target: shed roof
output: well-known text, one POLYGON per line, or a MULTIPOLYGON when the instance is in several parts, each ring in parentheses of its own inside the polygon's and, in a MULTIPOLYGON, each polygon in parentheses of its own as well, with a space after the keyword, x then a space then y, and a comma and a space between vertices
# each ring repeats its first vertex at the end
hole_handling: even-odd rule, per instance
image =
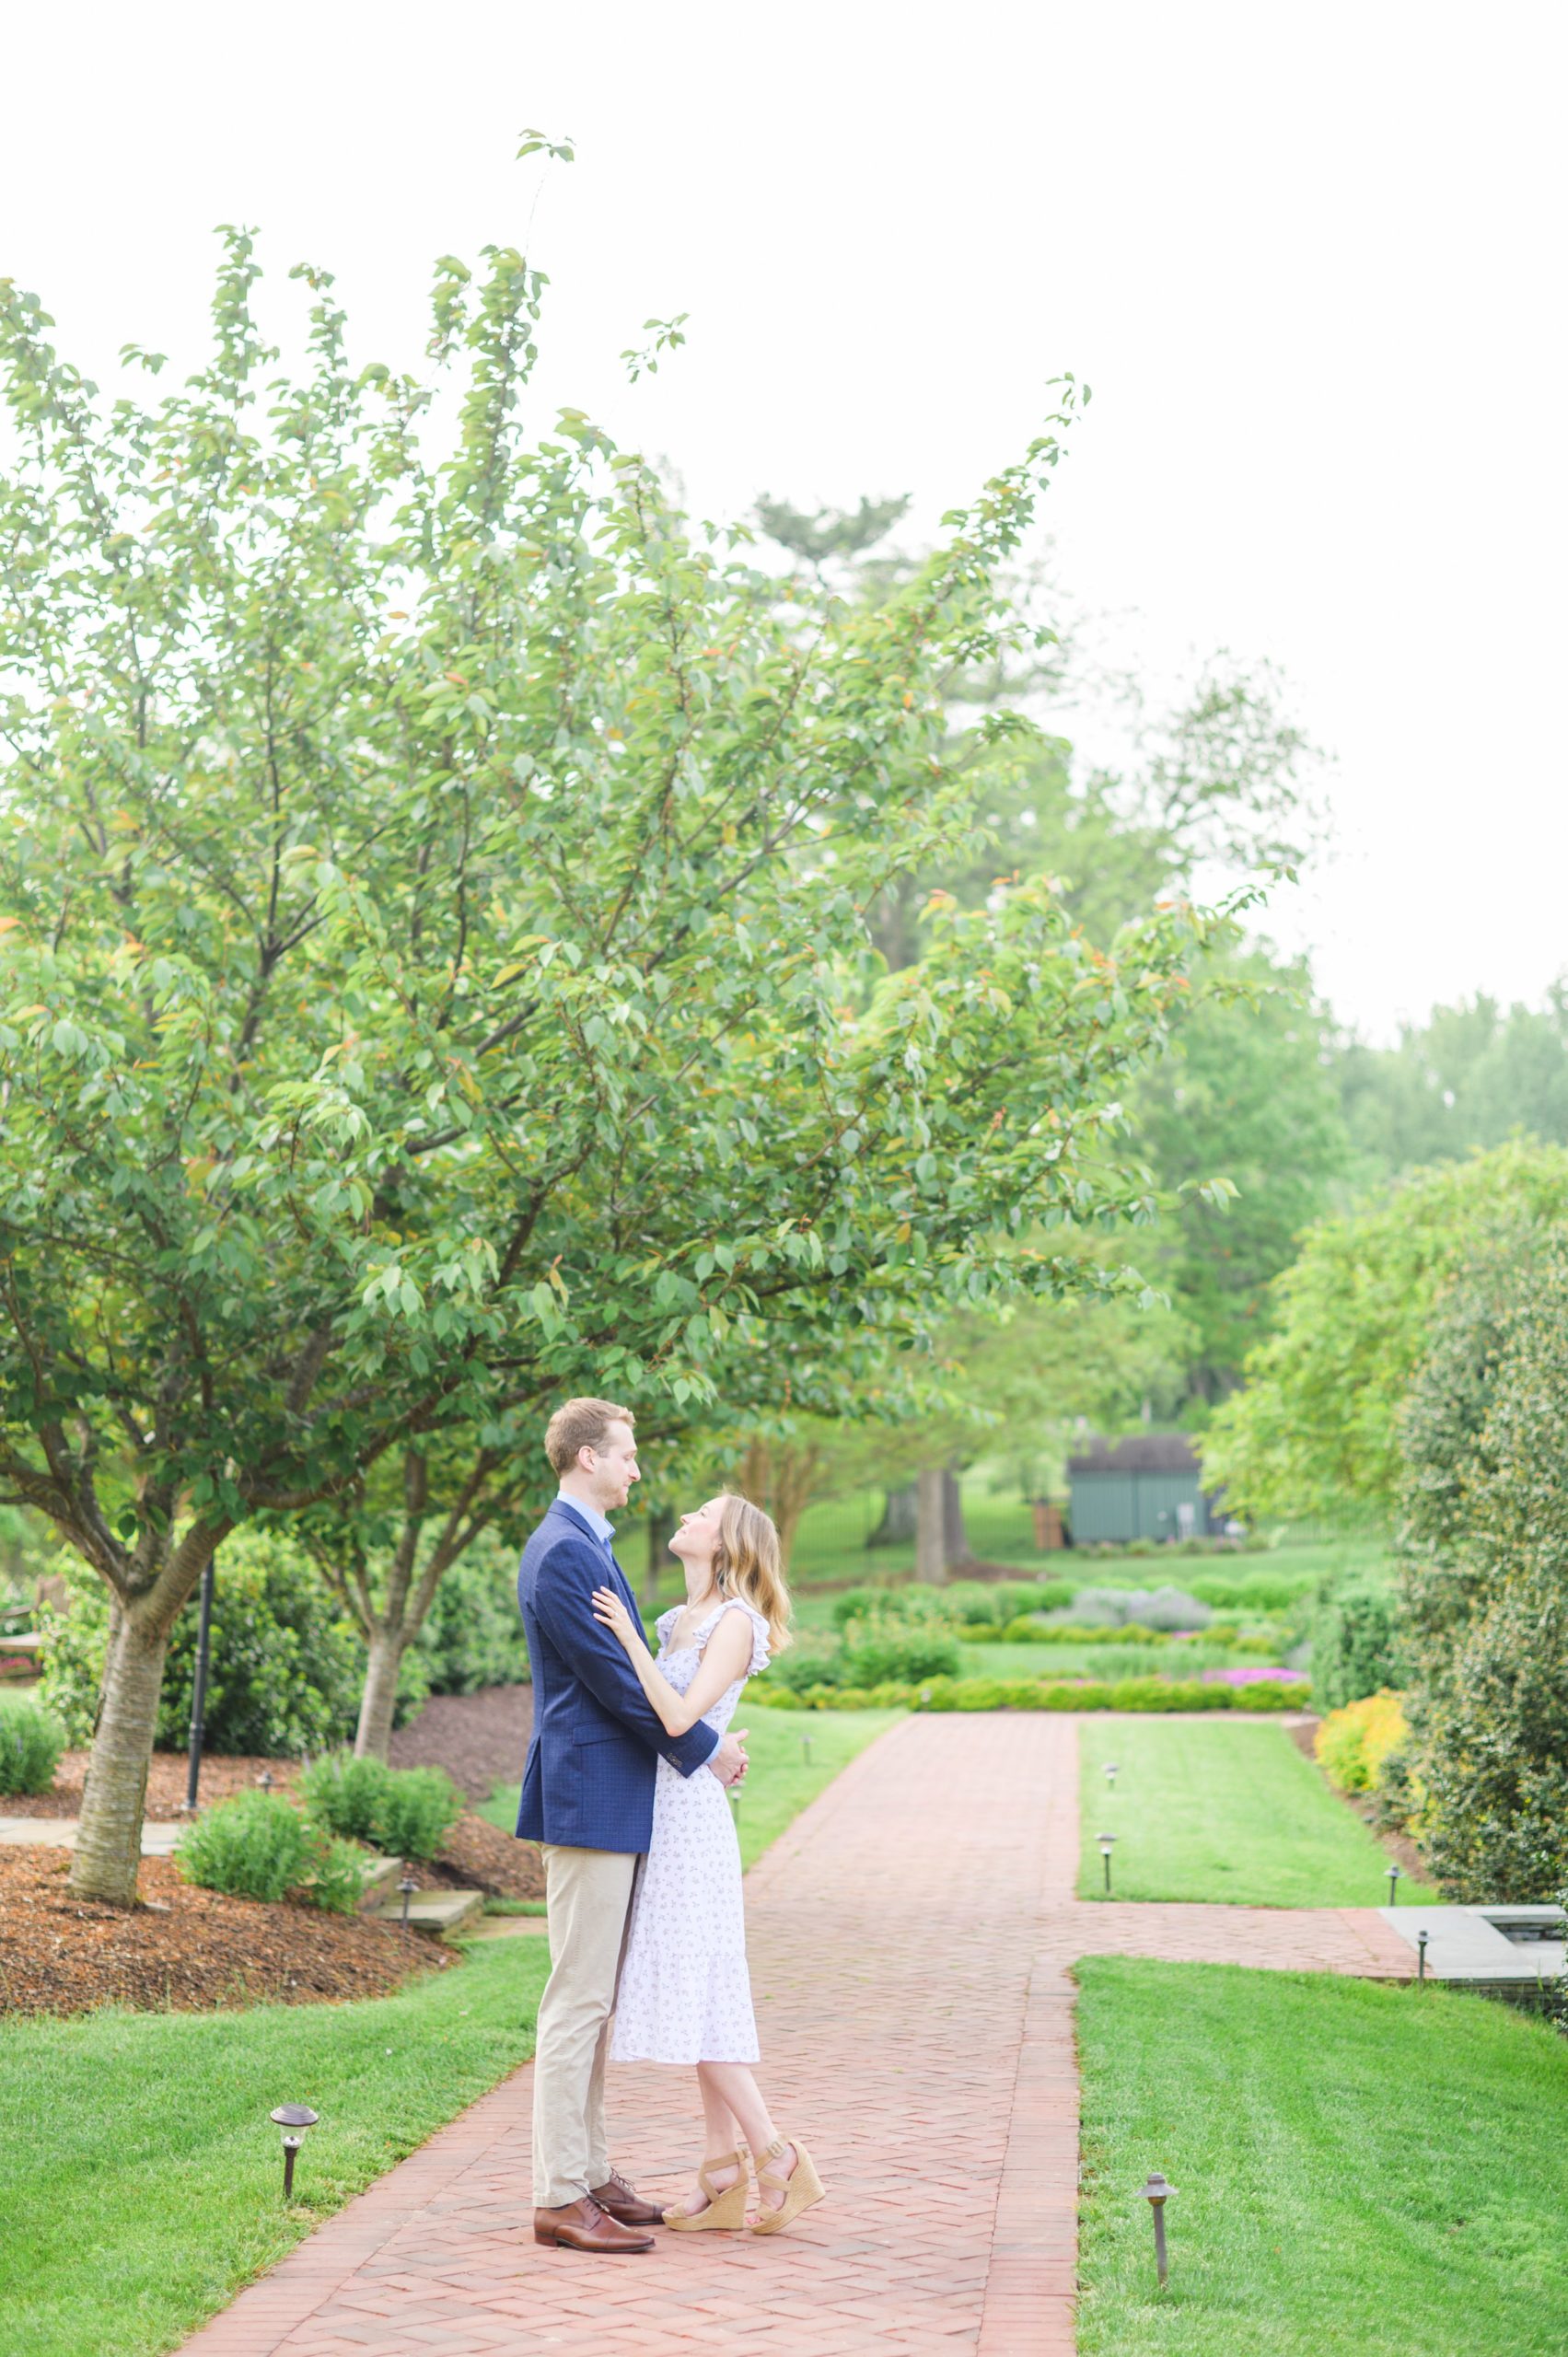
POLYGON ((1092 1435, 1085 1450, 1068 1457, 1068 1474, 1152 1472, 1196 1475, 1201 1471, 1199 1457, 1189 1436, 1183 1434, 1139 1433, 1114 1442, 1092 1435))

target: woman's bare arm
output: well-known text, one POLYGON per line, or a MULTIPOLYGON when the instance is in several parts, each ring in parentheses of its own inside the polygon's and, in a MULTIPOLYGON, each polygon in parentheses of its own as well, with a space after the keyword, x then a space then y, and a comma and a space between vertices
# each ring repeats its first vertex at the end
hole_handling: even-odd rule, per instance
POLYGON ((746 1674, 753 1652, 750 1619, 743 1612, 725 1612, 710 1638, 690 1690, 683 1695, 677 1691, 658 1668, 621 1599, 610 1589, 599 1589, 594 1596, 595 1617, 620 1639, 654 1712, 670 1736, 685 1735, 736 1680, 746 1674))

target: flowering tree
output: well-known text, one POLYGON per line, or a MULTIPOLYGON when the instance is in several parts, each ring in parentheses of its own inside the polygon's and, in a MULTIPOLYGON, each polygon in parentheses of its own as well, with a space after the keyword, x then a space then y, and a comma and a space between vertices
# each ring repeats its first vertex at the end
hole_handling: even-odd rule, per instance
POLYGON ((971 833, 1020 725, 999 714, 954 748, 934 683, 1007 628, 993 581, 1057 456, 1073 388, 1043 438, 958 515, 931 562, 876 612, 786 597, 723 538, 687 527, 647 467, 573 411, 530 433, 527 397, 542 279, 517 251, 437 266, 429 381, 350 366, 329 278, 309 271, 309 361, 282 376, 253 319, 251 241, 227 235, 207 368, 165 399, 108 405, 54 353, 36 298, 0 288, 0 357, 21 454, 0 482, 0 1498, 41 1511, 109 1585, 111 1639, 72 1882, 83 1893, 129 1899, 168 1629, 225 1534, 249 1519, 290 1517, 336 1552, 372 1643, 360 1747, 384 1749, 399 1658, 447 1562, 538 1480, 537 1428, 560 1394, 585 1388, 633 1399, 652 1430, 788 1392, 827 1407, 869 1351, 960 1304, 1083 1283, 1084 1257, 1051 1248, 1051 1229, 1143 1215, 1147 1182, 1114 1154, 1122 1077, 1156 1049, 1211 921, 1175 906, 1104 955, 1087 946, 1043 883, 939 911, 921 962, 889 976, 871 949, 865 911, 889 879, 971 833), (438 458, 431 400, 452 383, 452 440, 438 458))

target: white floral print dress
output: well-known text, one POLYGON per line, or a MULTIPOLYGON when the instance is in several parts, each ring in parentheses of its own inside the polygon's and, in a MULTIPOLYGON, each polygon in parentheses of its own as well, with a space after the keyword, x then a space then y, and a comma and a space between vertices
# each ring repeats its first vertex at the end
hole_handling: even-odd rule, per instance
MULTIPOLYGON (((650 1847, 636 1883, 617 1992, 611 2058, 690 2065, 699 2061, 754 2063, 760 2056, 746 1955, 740 1857, 726 1789, 704 1766, 684 1778, 661 1757, 657 1764, 650 1847)), ((697 1628, 691 1643, 671 1653, 666 1649, 680 1608, 672 1608, 657 1620, 658 1666, 669 1683, 683 1694, 692 1683, 707 1642, 726 1611, 741 1611, 752 1624, 753 1646, 749 1668, 703 1715, 721 1735, 727 1728, 748 1677, 764 1669, 769 1658, 766 1619, 738 1597, 720 1602, 697 1628)))

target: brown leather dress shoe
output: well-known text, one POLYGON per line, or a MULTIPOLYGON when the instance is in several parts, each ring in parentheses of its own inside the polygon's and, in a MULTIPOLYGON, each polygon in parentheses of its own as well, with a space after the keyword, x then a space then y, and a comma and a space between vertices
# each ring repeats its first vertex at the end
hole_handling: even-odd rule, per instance
POLYGON ((536 2208, 534 2213, 534 2239, 539 2244, 599 2254, 627 2254, 650 2251, 655 2246, 653 2235, 626 2228, 610 2216, 591 2195, 575 2202, 555 2208, 536 2208))
POLYGON ((589 2198, 621 2223, 629 2226, 649 2226, 663 2223, 662 2208, 643 2200, 620 2172, 612 2169, 605 2184, 590 2189, 589 2198))

